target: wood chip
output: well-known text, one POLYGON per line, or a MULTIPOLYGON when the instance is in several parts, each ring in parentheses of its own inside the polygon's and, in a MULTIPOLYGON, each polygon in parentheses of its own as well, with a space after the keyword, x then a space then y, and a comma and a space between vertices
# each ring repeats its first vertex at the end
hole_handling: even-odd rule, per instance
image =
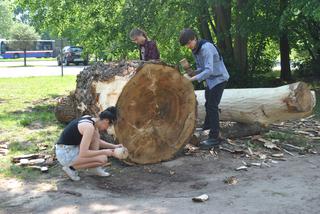
POLYGON ((276 153, 271 155, 273 157, 283 157, 285 155, 282 153, 276 153))
POLYGON ((227 178, 224 180, 224 184, 225 183, 229 185, 234 185, 238 183, 238 179, 234 176, 232 176, 227 178))
POLYGON ((236 171, 241 171, 242 170, 247 171, 248 169, 248 167, 246 166, 241 166, 237 168, 236 167, 236 171))
POLYGON ((35 159, 29 160, 28 166, 29 165, 40 165, 45 163, 45 159, 41 158, 37 159, 35 159))
POLYGON ((235 150, 232 150, 228 148, 220 146, 219 149, 225 151, 232 153, 235 153, 235 150))
POLYGON ((19 163, 20 161, 20 159, 29 159, 27 160, 34 159, 43 158, 44 156, 45 155, 37 154, 30 154, 26 155, 16 156, 12 158, 12 162, 15 163, 19 163))
POLYGON ((261 160, 264 160, 268 157, 264 154, 258 154, 258 155, 261 160))
POLYGON ((305 149, 306 148, 302 147, 295 146, 291 144, 283 144, 282 147, 289 151, 293 151, 300 152, 304 151, 305 149))
POLYGON ((283 149, 284 152, 292 156, 296 156, 294 154, 290 152, 285 149, 283 149))
POLYGON ((22 165, 25 165, 29 163, 29 160, 27 159, 20 159, 20 162, 18 162, 22 165))
POLYGON ((0 155, 6 156, 8 153, 8 149, 2 148, 0 148, 0 155))
POLYGON ((253 166, 261 167, 262 164, 260 163, 251 163, 248 165, 253 166))
POLYGON ((205 194, 192 198, 192 201, 197 202, 203 202, 208 200, 209 198, 210 197, 206 194, 205 194))
POLYGON ((280 148, 275 144, 271 141, 261 138, 257 139, 258 141, 263 142, 265 147, 269 149, 273 149, 280 150, 280 148))

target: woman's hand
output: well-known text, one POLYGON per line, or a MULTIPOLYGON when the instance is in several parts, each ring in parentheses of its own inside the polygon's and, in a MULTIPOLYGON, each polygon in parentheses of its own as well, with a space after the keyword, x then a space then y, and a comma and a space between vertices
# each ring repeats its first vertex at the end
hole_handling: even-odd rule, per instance
POLYGON ((117 144, 119 145, 114 145, 114 148, 119 148, 123 147, 123 144, 117 144))
POLYGON ((113 156, 114 152, 114 149, 103 149, 99 151, 103 151, 104 155, 109 156, 107 157, 113 156))

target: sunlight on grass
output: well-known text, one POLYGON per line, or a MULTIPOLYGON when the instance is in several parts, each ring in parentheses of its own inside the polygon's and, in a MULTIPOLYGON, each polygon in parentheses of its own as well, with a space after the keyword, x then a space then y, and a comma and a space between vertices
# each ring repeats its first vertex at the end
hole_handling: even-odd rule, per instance
POLYGON ((11 176, 26 177, 31 171, 28 169, 23 169, 20 167, 12 166, 10 162, 10 158, 15 155, 32 153, 40 151, 41 147, 47 147, 46 152, 49 153, 53 151, 53 146, 59 135, 63 127, 55 118, 54 113, 54 107, 59 97, 63 95, 67 95, 70 91, 75 89, 76 80, 76 76, 67 76, 63 77, 40 77, 18 78, 0 78, 0 143, 8 145, 9 151, 8 155, 0 158, 0 174, 7 176, 11 176))

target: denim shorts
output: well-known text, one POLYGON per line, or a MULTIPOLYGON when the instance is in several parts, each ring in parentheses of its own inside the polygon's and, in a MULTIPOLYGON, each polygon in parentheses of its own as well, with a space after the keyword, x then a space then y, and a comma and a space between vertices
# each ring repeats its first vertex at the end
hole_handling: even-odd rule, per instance
POLYGON ((59 162, 62 166, 71 166, 72 164, 78 156, 79 154, 79 145, 69 145, 57 144, 55 145, 56 149, 56 157, 59 162))

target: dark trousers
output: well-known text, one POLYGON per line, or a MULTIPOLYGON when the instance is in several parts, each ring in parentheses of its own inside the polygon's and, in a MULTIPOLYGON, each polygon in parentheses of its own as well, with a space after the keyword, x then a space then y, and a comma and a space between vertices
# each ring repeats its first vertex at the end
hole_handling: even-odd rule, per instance
POLYGON ((210 129, 209 138, 218 138, 219 136, 219 128, 220 130, 219 121, 219 111, 218 106, 220 102, 224 89, 227 83, 228 82, 223 82, 210 89, 207 87, 205 91, 205 97, 206 101, 205 105, 206 111, 206 115, 205 119, 204 126, 203 128, 207 129, 209 128, 210 129))

